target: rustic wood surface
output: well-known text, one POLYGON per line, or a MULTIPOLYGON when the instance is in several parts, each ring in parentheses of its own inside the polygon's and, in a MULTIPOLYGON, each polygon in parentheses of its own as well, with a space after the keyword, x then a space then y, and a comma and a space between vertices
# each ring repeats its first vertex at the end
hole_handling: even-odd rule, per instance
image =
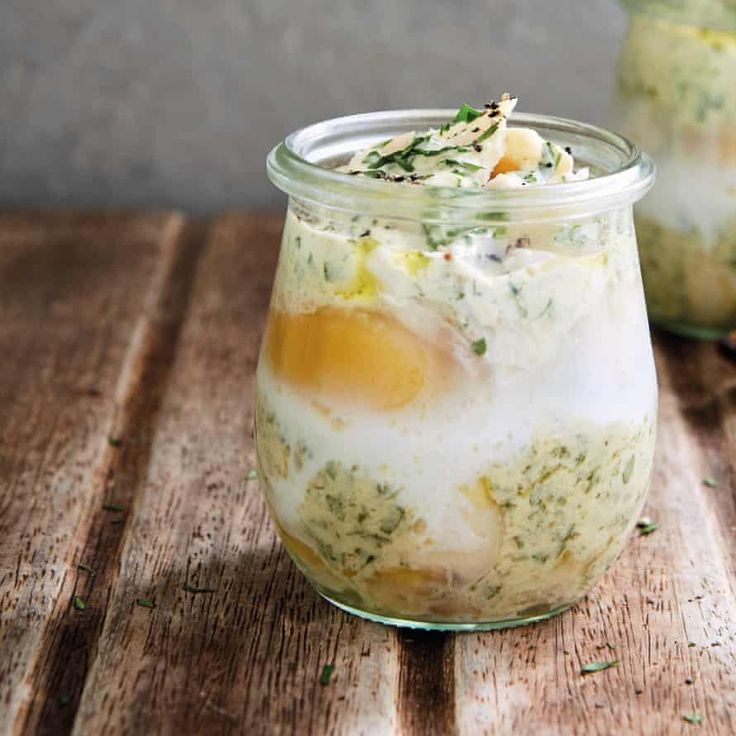
POLYGON ((254 461, 250 432, 253 373, 280 235, 279 215, 231 215, 203 224, 172 213, 124 215, 18 213, 0 216, 0 734, 462 734, 736 734, 736 366, 710 345, 657 334, 655 344, 661 391, 659 438, 655 476, 646 512, 661 525, 651 536, 634 536, 621 559, 599 587, 574 609, 547 623, 501 632, 453 635, 390 629, 351 618, 320 600, 296 571, 276 539, 256 483, 245 478, 254 461), (616 658, 619 666, 591 675, 580 675, 583 663, 616 658), (318 682, 326 663, 336 665, 329 685, 318 682), (691 712, 703 716, 700 725, 682 719, 691 712))

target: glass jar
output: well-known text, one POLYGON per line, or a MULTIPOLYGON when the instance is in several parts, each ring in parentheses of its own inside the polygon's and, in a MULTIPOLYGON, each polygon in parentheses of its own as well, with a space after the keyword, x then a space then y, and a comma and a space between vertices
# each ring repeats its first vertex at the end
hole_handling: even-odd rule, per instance
POLYGON ((636 210, 642 269, 650 319, 672 331, 708 338, 716 337, 736 326, 736 2, 732 0, 630 0, 624 3, 631 9, 630 25, 620 60, 614 118, 616 126, 643 146, 655 158, 660 175, 652 193, 636 210))
POLYGON ((653 163, 623 138, 594 127, 542 116, 515 115, 512 124, 535 128, 543 137, 574 148, 575 157, 598 175, 587 181, 508 191, 415 187, 343 174, 327 168, 347 161, 355 151, 406 131, 438 127, 455 113, 419 110, 357 115, 310 126, 288 137, 267 159, 270 179, 291 196, 256 379, 256 444, 262 486, 278 533, 296 564, 325 598, 349 612, 384 623, 439 629, 497 628, 540 620, 564 610, 592 588, 618 555, 640 511, 648 487, 653 457, 657 390, 632 218, 632 202, 646 193, 653 179, 653 163))

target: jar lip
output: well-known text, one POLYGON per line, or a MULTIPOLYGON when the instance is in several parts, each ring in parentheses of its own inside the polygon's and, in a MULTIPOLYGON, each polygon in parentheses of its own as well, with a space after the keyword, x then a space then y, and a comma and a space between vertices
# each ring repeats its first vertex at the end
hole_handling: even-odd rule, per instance
POLYGON ((574 148, 577 164, 595 166, 601 171, 588 180, 515 189, 482 189, 418 186, 349 175, 327 167, 347 160, 352 153, 403 132, 437 127, 453 117, 456 111, 447 109, 410 109, 374 112, 340 117, 309 125, 290 134, 270 152, 267 161, 268 176, 275 185, 287 194, 325 207, 391 216, 427 219, 427 213, 437 220, 461 216, 465 219, 479 216, 486 221, 496 212, 500 219, 558 219, 562 216, 586 215, 629 205, 643 197, 653 184, 655 169, 653 161, 625 137, 597 126, 554 116, 514 113, 508 125, 535 128, 544 137, 574 148), (588 146, 587 156, 579 157, 579 150, 588 146))

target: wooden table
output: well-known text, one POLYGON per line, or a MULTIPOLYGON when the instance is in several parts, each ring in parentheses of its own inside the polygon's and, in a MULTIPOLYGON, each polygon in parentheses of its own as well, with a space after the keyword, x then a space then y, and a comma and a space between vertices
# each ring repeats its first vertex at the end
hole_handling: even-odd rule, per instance
POLYGON ((0 733, 151 734, 580 734, 736 734, 736 367, 708 344, 656 336, 661 406, 656 472, 647 511, 661 526, 649 536, 635 536, 606 580, 576 608, 547 623, 499 632, 453 635, 396 630, 353 619, 320 600, 293 567, 275 536, 255 481, 246 478, 255 461, 250 432, 253 373, 280 233, 279 216, 233 214, 205 224, 171 213, 130 215, 25 213, 0 216, 0 733), (582 676, 585 663, 616 658, 618 667, 582 676), (328 685, 320 685, 320 673, 327 662, 336 667, 328 685), (682 719, 691 712, 703 716, 700 726, 682 719))

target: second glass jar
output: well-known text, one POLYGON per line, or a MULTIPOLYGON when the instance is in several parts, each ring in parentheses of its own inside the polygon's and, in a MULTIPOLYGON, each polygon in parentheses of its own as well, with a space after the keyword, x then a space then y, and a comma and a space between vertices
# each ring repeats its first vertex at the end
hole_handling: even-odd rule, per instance
POLYGON ((620 61, 613 123, 640 144, 656 161, 660 173, 654 191, 636 209, 642 269, 651 320, 673 331, 705 338, 717 337, 736 325, 736 3, 717 0, 628 0, 632 17, 620 61))

